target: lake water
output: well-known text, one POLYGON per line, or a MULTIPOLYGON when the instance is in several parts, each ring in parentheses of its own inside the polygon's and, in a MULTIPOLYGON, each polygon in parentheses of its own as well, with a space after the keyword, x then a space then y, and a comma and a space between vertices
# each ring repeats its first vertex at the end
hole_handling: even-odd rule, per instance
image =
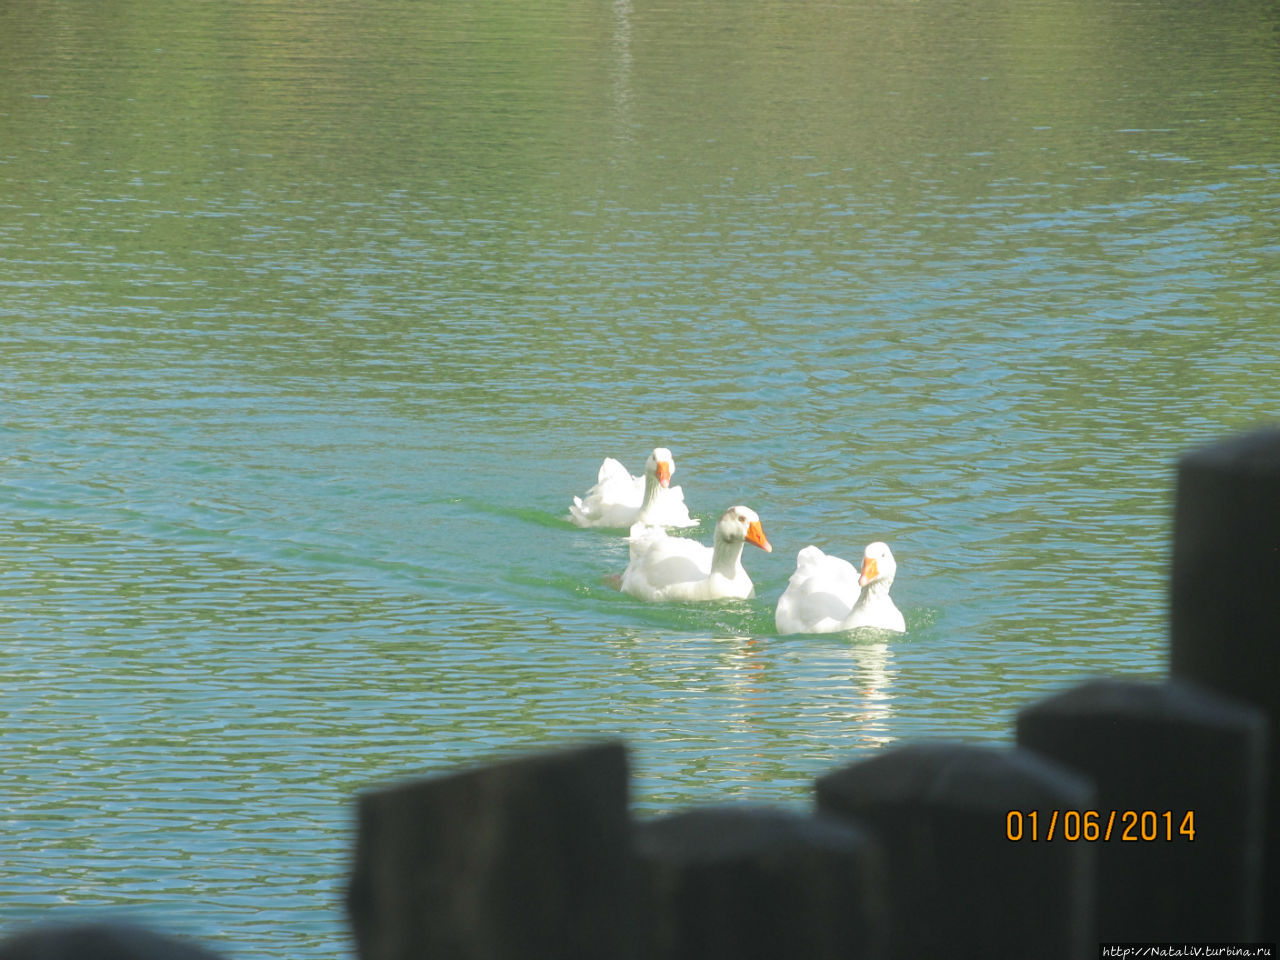
POLYGON ((137 2, 6 4, 0 14, 0 928, 116 910, 246 959, 350 956, 341 901, 352 843, 352 797, 372 785, 525 749, 603 736, 630 743, 639 815, 722 799, 804 805, 812 777, 891 744, 931 737, 1008 744, 1016 710, 1046 693, 1099 674, 1163 677, 1173 467, 1182 450, 1277 417, 1280 376, 1280 17, 1271 3, 1115 2, 590 3, 137 2), (566 508, 611 454, 636 471, 656 444, 669 445, 701 538, 734 502, 757 509, 775 552, 747 551, 756 599, 664 608, 619 595, 607 582, 627 561, 621 537, 569 525, 566 508), (852 559, 874 538, 894 546, 906 636, 775 636, 772 609, 806 543, 852 559))

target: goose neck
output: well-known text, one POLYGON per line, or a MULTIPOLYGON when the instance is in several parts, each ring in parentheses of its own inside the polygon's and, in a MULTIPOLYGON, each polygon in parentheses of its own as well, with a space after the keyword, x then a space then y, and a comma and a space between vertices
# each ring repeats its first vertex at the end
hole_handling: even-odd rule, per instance
POLYGON ((660 484, 656 476, 646 473, 642 500, 640 509, 642 517, 656 504, 658 497, 658 491, 661 489, 660 484))
POLYGON ((886 580, 878 579, 863 586, 858 597, 850 613, 860 612, 872 607, 879 607, 887 599, 890 585, 886 580))
POLYGON ((712 558, 711 569, 713 574, 717 573, 732 579, 741 565, 740 560, 744 545, 744 541, 729 541, 717 538, 714 544, 712 558))

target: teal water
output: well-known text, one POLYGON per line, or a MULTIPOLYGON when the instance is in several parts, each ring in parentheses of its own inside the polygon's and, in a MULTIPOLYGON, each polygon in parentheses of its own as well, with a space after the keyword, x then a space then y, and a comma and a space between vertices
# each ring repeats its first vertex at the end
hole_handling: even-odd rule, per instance
POLYGON ((1277 15, 1268 4, 849 4, 410 4, 160 4, 142 0, 94 12, 73 4, 7 5, 0 14, 0 794, 0 933, 34 920, 115 911, 197 936, 237 958, 349 956, 342 906, 354 794, 382 782, 532 747, 607 735, 632 745, 634 807, 642 816, 716 799, 805 804, 811 777, 889 744, 931 737, 1007 744, 1017 708, 1097 673, 1162 677, 1173 464, 1185 449, 1276 417, 1280 364, 1280 192, 1277 15), (619 537, 569 525, 566 510, 609 454, 637 471, 651 446, 668 445, 702 538, 730 503, 756 508, 776 551, 745 555, 758 597, 742 603, 655 608, 610 588, 627 554, 619 537), (906 636, 776 637, 771 609, 808 542, 851 559, 873 538, 893 544, 906 636))

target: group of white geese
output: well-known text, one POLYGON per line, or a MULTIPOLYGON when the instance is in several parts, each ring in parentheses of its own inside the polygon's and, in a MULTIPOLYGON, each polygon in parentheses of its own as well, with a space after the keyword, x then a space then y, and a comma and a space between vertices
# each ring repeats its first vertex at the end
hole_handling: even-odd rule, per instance
MULTIPOLYGON (((642 477, 632 476, 619 460, 606 457, 599 470, 596 484, 569 506, 571 521, 581 527, 628 528, 630 560, 620 579, 621 591, 649 601, 699 601, 753 597, 755 588, 740 559, 746 542, 772 552, 758 515, 747 506, 731 506, 717 521, 712 548, 685 537, 668 535, 665 528, 690 528, 700 522, 689 515, 681 487, 670 485, 675 466, 670 450, 658 447, 649 454, 642 477)), ((865 548, 861 569, 810 544, 798 552, 796 569, 776 606, 775 621, 779 634, 840 632, 863 626, 905 633, 905 619, 888 594, 897 568, 888 544, 876 541, 865 548)))

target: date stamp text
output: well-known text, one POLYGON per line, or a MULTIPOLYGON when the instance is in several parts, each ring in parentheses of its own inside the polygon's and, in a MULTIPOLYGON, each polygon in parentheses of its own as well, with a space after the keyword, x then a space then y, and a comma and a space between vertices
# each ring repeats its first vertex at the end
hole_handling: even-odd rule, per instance
POLYGON ((1194 842, 1196 832, 1195 811, 1153 810, 1009 810, 1006 817, 1006 839, 1012 842, 1033 842, 1062 840, 1069 842, 1176 842, 1194 842))

